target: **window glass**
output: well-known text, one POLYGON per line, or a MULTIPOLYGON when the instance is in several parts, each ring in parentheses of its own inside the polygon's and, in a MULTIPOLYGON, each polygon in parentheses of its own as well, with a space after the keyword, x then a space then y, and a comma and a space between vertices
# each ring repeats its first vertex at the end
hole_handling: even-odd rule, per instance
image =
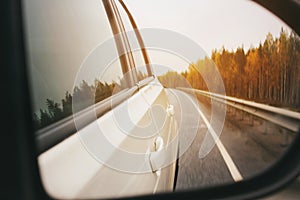
MULTIPOLYGON (((119 89, 114 88, 120 84, 119 80, 123 76, 118 58, 109 66, 98 66, 97 72, 82 68, 87 68, 90 66, 84 66, 89 62, 90 57, 95 55, 103 42, 112 37, 112 32, 102 2, 97 0, 66 0, 62 1, 58 0, 49 1, 29 0, 24 0, 25 12, 25 23, 31 88, 33 96, 34 119, 36 128, 39 129, 63 118, 71 114, 72 110, 72 97, 80 98, 80 105, 75 105, 77 111, 92 104, 91 103, 98 102, 110 96, 119 89)), ((113 48, 112 54, 117 58, 117 50, 113 48)), ((106 55, 98 55, 100 65, 101 57, 106 55)), ((99 61, 95 60, 93 64, 97 65, 99 61)))

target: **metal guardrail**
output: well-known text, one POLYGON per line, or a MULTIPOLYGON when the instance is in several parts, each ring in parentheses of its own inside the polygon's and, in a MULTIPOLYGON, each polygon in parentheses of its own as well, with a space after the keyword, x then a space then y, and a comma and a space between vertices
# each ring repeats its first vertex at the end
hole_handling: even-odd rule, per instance
POLYGON ((246 112, 271 122, 289 130, 294 132, 298 132, 300 128, 300 113, 285 109, 272 106, 254 102, 233 97, 218 94, 196 89, 178 87, 177 89, 187 92, 192 93, 190 92, 197 94, 208 97, 212 99, 230 106, 235 108, 246 112))
POLYGON ((141 88, 153 81, 154 77, 152 76, 140 81, 136 85, 131 88, 123 90, 120 92, 106 99, 88 107, 72 115, 39 130, 36 132, 37 150, 38 155, 44 152, 60 142, 68 137, 72 135, 82 128, 96 120, 95 119, 95 114, 97 118, 98 118, 115 107, 123 102, 130 97, 141 88), (76 119, 80 121, 80 127, 76 126, 74 120, 74 115, 76 115, 76 119))

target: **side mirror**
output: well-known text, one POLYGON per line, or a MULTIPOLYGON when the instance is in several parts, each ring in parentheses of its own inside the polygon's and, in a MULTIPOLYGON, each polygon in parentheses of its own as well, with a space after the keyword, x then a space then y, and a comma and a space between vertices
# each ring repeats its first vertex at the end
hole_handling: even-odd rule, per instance
MULTIPOLYGON (((32 120, 32 92, 30 89, 30 78, 27 65, 28 53, 25 48, 25 31, 23 10, 24 2, 20 0, 2 0, 0 8, 1 12, 5 17, 1 21, 6 27, 1 34, 2 42, 0 48, 0 52, 4 55, 1 59, 1 68, 2 80, 5 84, 1 84, 3 95, 1 99, 3 108, 1 112, 3 119, 1 120, 2 146, 4 154, 3 159, 3 167, 2 172, 5 174, 2 181, 6 184, 0 194, 2 199, 26 199, 30 200, 47 199, 53 199, 46 191, 43 184, 40 173, 36 141, 36 134, 33 129, 32 120)), ((294 129, 298 127, 297 121, 293 121, 291 126, 295 133, 293 140, 288 146, 283 154, 278 157, 275 162, 263 171, 259 171, 255 176, 244 177, 241 181, 227 183, 200 188, 188 188, 188 190, 180 190, 172 192, 158 192, 156 195, 141 193, 140 196, 130 197, 122 196, 123 199, 195 199, 247 199, 260 198, 279 190, 291 183, 300 174, 300 130, 294 129)), ((290 0, 284 1, 276 0, 271 2, 267 0, 255 0, 258 4, 262 5, 274 13, 284 21, 300 35, 300 27, 299 23, 300 15, 300 6, 298 1, 290 0)), ((154 150, 147 161, 153 166, 151 173, 155 174, 155 178, 159 177, 162 171, 159 165, 159 159, 162 154, 165 141, 158 137, 155 141, 154 150)), ((143 88, 139 83, 133 86, 133 93, 138 93, 143 88)), ((91 174, 92 179, 86 180, 98 190, 97 185, 93 185, 94 180, 91 174)), ((229 99, 225 99, 220 100, 218 96, 214 96, 218 103, 221 103, 229 99)), ((102 183, 110 181, 111 177, 107 175, 102 183)), ((46 144, 44 150, 54 146, 46 144)), ((122 179, 123 183, 131 182, 128 179, 122 179)), ((76 160, 84 166, 86 164, 81 160, 76 160)), ((211 98, 214 94, 203 93, 211 98)), ((215 169, 207 167, 213 174, 215 169)), ((121 179, 118 179, 115 184, 120 184, 121 179)), ((143 103, 149 105, 146 98, 143 103)), ((60 141, 64 141, 65 138, 61 136, 60 141)), ((140 149, 144 149, 144 145, 140 145, 140 149)), ((66 170, 62 174, 66 174, 70 171, 66 170)), ((173 80, 179 80, 175 75, 173 80)), ((179 165, 185 164, 185 159, 179 165)), ((283 141, 282 146, 288 144, 283 141)), ((200 182, 202 177, 197 177, 200 182)), ((155 184, 157 179, 152 179, 155 184)), ((143 184, 142 181, 135 185, 143 184)), ((53 169, 58 165, 52 165, 53 169)), ((202 129, 201 125, 196 128, 202 129)), ((163 106, 168 106, 165 102, 163 106)), ((91 188, 87 187, 85 189, 89 190, 91 188)), ((99 196, 94 196, 94 198, 99 198, 99 196)), ((121 17, 117 15, 116 19, 121 17)), ((93 169, 97 170, 97 166, 93 169)), ((107 188, 99 188, 104 190, 107 188)), ((149 146, 154 144, 149 143, 149 146)))

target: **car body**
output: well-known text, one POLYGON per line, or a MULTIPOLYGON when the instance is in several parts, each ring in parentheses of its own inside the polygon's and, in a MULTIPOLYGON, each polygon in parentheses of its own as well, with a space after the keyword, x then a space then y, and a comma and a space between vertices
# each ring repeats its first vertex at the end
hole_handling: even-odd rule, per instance
MULTIPOLYGON (((107 28, 105 36, 98 37, 96 42, 91 39, 92 43, 95 47, 87 55, 80 67, 77 75, 78 85, 89 78, 97 78, 96 74, 92 72, 92 77, 80 76, 86 71, 91 70, 90 65, 97 65, 97 70, 104 70, 104 75, 100 74, 105 79, 105 71, 110 67, 109 63, 113 61, 112 67, 115 71, 120 72, 121 79, 119 85, 120 89, 112 88, 112 94, 104 99, 101 97, 95 104, 82 106, 83 100, 74 93, 72 99, 73 115, 65 117, 37 130, 37 141, 40 154, 38 160, 42 182, 48 194, 55 198, 71 199, 76 198, 102 198, 130 196, 141 194, 172 191, 175 184, 176 159, 178 150, 177 124, 173 116, 167 113, 173 112, 174 108, 170 109, 170 103, 166 91, 153 74, 151 64, 143 43, 143 39, 139 33, 134 20, 123 2, 116 2, 112 0, 106 1, 93 1, 98 8, 90 11, 92 16, 96 16, 101 28, 107 28), (140 49, 140 53, 133 50, 132 40, 136 40, 140 49), (157 159, 172 160, 162 166, 157 159), (135 31, 133 36, 128 34, 128 27, 135 31), (144 67, 144 75, 138 77, 138 72, 144 67), (113 49, 102 49, 108 42, 113 49), (107 58, 113 58, 106 63, 101 61, 107 58), (164 154, 169 145, 171 150, 164 154), (120 16, 121 11, 127 15, 120 16), (123 28, 126 21, 127 29, 123 28), (102 12, 98 16, 97 12, 102 12)), ((41 45, 52 45, 54 38, 64 34, 55 28, 56 22, 47 25, 47 32, 43 32, 46 28, 36 23, 32 15, 28 13, 27 18, 28 51, 30 55, 31 75, 35 84, 36 71, 41 71, 42 75, 45 66, 38 62, 39 57, 35 53, 33 49, 37 42, 41 45)), ((82 2, 72 4, 74 11, 64 12, 67 6, 57 10, 54 5, 48 5, 49 13, 41 12, 36 14, 50 21, 59 18, 62 23, 59 27, 66 27, 72 31, 78 28, 75 20, 85 17, 86 9, 79 9, 82 2), (52 9, 56 11, 55 16, 51 14, 52 9)), ((60 47, 53 50, 54 56, 50 52, 41 57, 45 60, 53 60, 47 66, 58 69, 65 67, 59 63, 69 64, 71 57, 76 56, 75 51, 70 55, 66 55, 67 51, 60 47)), ((80 42, 88 43, 79 35, 70 33, 69 37, 74 39, 74 45, 80 46, 80 42)), ((30 13, 30 7, 41 6, 44 4, 28 1, 25 5, 30 13)), ((61 36, 62 46, 69 46, 68 38, 61 36)), ((48 83, 49 77, 43 77, 47 84, 53 84, 51 79, 48 83)), ((93 31, 92 26, 86 26, 87 32, 93 31)), ((33 93, 40 93, 37 88, 33 93)), ((87 47, 83 44, 81 48, 87 47)), ((92 102, 97 101, 91 98, 92 102)))

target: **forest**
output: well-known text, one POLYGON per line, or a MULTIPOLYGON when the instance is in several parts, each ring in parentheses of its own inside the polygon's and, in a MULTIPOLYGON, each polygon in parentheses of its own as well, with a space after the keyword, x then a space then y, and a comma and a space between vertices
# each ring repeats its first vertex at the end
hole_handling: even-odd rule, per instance
MULTIPOLYGON (((186 70, 180 73, 175 71, 170 71, 158 77, 163 86, 169 88, 184 87, 188 84, 196 89, 207 90, 207 86, 201 74, 205 74, 209 77, 214 75, 211 69, 212 65, 217 67, 225 85, 226 95, 267 104, 299 111, 300 105, 300 37, 294 32, 289 33, 282 29, 278 38, 274 38, 269 32, 264 41, 257 47, 251 47, 246 53, 243 47, 239 47, 235 50, 230 51, 224 48, 212 52, 210 58, 206 57, 190 64, 186 70)), ((68 92, 65 93, 65 97, 59 103, 47 98, 45 102, 48 109, 40 109, 38 113, 33 113, 33 120, 35 129, 37 130, 62 119, 72 114, 72 98, 80 99, 81 105, 74 105, 80 110, 105 99, 117 91, 123 90, 122 81, 118 84, 115 82, 110 83, 102 82, 96 79, 92 85, 84 81, 79 85, 75 87, 72 94, 68 92)), ((138 74, 140 79, 146 75, 142 74, 138 74)))
POLYGON ((192 88, 203 90, 207 90, 207 86, 201 74, 208 76, 214 76, 210 69, 214 65, 217 67, 225 85, 226 95, 267 104, 299 111, 300 103, 300 40, 298 35, 294 32, 288 33, 282 29, 278 38, 274 38, 272 34, 268 33, 263 43, 260 43, 258 47, 251 47, 246 53, 241 46, 234 51, 230 51, 223 48, 219 50, 214 50, 211 55, 211 58, 206 58, 199 60, 195 63, 190 64, 187 70, 181 73, 173 72, 169 72, 159 77, 159 79, 164 86, 174 88, 187 85, 185 82, 189 83, 192 88))
POLYGON ((33 118, 34 126, 35 130, 45 127, 64 118, 69 116, 73 113, 72 110, 73 107, 72 102, 72 98, 76 98, 82 103, 79 105, 75 105, 78 110, 85 108, 106 98, 112 95, 113 90, 116 85, 114 82, 110 84, 104 83, 96 79, 94 85, 89 85, 86 81, 82 81, 80 85, 75 87, 72 96, 68 91, 65 93, 65 97, 61 100, 61 104, 58 103, 51 99, 46 99, 46 103, 47 109, 40 109, 38 113, 33 113, 33 118), (90 101, 94 98, 94 102, 90 101))
MULTIPOLYGON (((46 105, 46 109, 40 109, 38 113, 33 113, 33 119, 34 129, 38 130, 49 125, 69 116, 74 112, 77 112, 81 110, 99 102, 119 92, 127 87, 123 76, 121 79, 120 76, 118 82, 113 81, 110 83, 105 82, 95 79, 93 84, 89 84, 83 80, 79 85, 75 86, 73 90, 73 94, 67 91, 64 97, 61 101, 61 103, 56 102, 50 98, 45 100, 46 105), (76 99, 76 101, 73 100, 76 99)), ((137 79, 141 80, 148 76, 140 71, 137 71, 137 79)))

